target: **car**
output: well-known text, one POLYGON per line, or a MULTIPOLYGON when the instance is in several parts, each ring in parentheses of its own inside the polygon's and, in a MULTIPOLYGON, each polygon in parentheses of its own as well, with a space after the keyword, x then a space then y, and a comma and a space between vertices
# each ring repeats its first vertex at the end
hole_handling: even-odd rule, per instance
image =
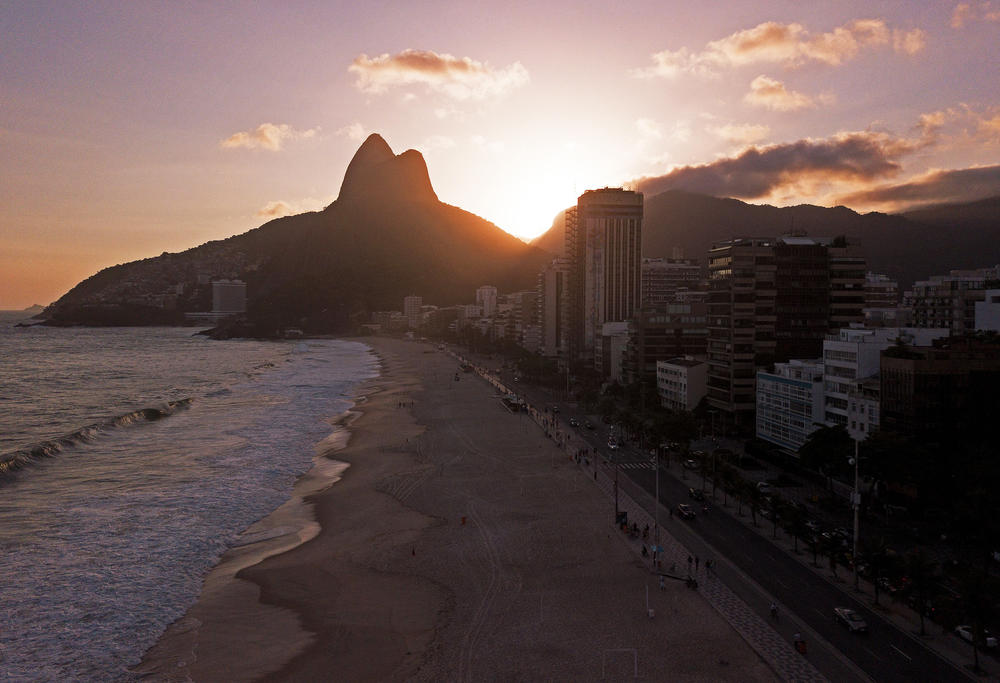
POLYGON ((613 440, 609 440, 607 445, 609 449, 613 450, 617 450, 619 448, 619 444, 615 441, 613 440))
MULTIPOLYGON (((960 625, 955 628, 955 633, 961 637, 964 640, 970 643, 974 643, 974 633, 971 625, 960 625)), ((996 648, 998 643, 997 638, 992 635, 987 629, 983 629, 984 643, 986 648, 992 649, 996 648)))
POLYGON ((683 462, 683 466, 687 469, 692 470, 697 469, 698 465, 693 459, 688 459, 683 462))
POLYGON ((571 417, 569 420, 569 425, 573 427, 578 427, 579 423, 577 419, 571 417))
POLYGON ((761 493, 766 494, 770 492, 772 487, 768 482, 764 481, 759 481, 756 485, 757 490, 761 493))
POLYGON ((845 607, 835 607, 834 612, 836 620, 845 626, 851 633, 868 633, 868 626, 865 620, 856 612, 853 609, 845 607))
POLYGON ((585 428, 589 430, 593 430, 595 428, 592 422, 588 420, 586 420, 584 424, 585 428))
POLYGON ((704 501, 705 497, 703 491, 699 489, 695 488, 689 488, 688 490, 689 496, 693 499, 697 501, 704 501))
POLYGON ((681 503, 677 505, 677 512, 680 517, 687 520, 694 519, 696 515, 693 509, 687 504, 681 503))
POLYGON ((552 405, 551 410, 552 413, 557 414, 561 411, 558 405, 552 405))

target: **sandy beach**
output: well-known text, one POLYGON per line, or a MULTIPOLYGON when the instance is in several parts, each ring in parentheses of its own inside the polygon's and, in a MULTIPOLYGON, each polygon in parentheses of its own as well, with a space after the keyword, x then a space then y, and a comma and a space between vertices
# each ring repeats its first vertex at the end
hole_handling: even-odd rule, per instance
POLYGON ((147 653, 138 671, 152 680, 235 681, 535 681, 633 680, 694 681, 776 681, 774 672, 697 592, 670 580, 662 591, 631 543, 612 526, 613 505, 585 471, 571 460, 526 416, 504 410, 492 385, 469 373, 455 381, 456 359, 428 344, 375 338, 365 339, 382 359, 382 375, 359 389, 361 399, 349 419, 349 442, 298 483, 294 499, 250 530, 248 537, 262 539, 231 550, 207 578, 199 601, 147 653))

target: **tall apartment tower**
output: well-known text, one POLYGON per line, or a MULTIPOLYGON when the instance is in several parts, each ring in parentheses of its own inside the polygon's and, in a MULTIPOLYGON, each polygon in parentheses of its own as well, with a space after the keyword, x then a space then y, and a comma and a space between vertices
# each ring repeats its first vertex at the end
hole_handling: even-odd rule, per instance
POLYGON ((555 259, 539 274, 537 303, 538 301, 539 322, 542 329, 541 350, 546 357, 563 357, 565 353, 566 335, 565 328, 567 316, 565 309, 567 304, 569 267, 567 259, 555 259))
POLYGON ((476 289, 476 304, 482 308, 483 312, 483 317, 491 317, 495 315, 497 310, 498 294, 497 286, 489 285, 483 285, 476 289))
POLYGON ((840 240, 822 240, 796 236, 774 239, 739 239, 715 244, 709 253, 708 345, 709 374, 707 399, 712 407, 736 414, 745 419, 755 409, 755 380, 758 369, 795 358, 815 358, 820 356, 825 335, 830 331, 863 320, 865 262, 863 258, 840 240))
POLYGON ((643 214, 643 194, 618 188, 605 188, 598 190, 589 190, 579 197, 576 210, 567 214, 567 255, 570 262, 569 350, 571 358, 588 361, 601 358, 602 332, 605 323, 628 321, 639 310, 641 302, 641 230, 643 214))
POLYGON ((409 329, 416 329, 420 327, 422 316, 422 296, 411 295, 404 298, 404 317, 406 318, 409 329))

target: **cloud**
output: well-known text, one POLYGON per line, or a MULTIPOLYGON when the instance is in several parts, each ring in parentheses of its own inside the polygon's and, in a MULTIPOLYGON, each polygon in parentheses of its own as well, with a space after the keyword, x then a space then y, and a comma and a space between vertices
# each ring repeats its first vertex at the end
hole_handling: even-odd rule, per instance
POLYGON ((289 215, 293 215, 311 211, 318 211, 333 202, 336 198, 335 196, 329 196, 325 198, 318 198, 310 197, 294 202, 290 202, 283 200, 273 200, 268 202, 256 212, 256 216, 261 218, 272 219, 289 215))
POLYGON ((355 86, 365 93, 380 94, 395 86, 424 85, 431 91, 443 94, 456 100, 483 99, 502 95, 529 82, 528 72, 518 61, 501 69, 495 69, 487 63, 437 52, 408 49, 394 55, 384 54, 374 57, 361 54, 347 69, 358 76, 355 86))
POLYGON ((737 155, 700 165, 678 167, 661 176, 640 178, 633 183, 643 192, 654 194, 671 189, 679 189, 719 196, 730 196, 750 199, 766 197, 775 191, 815 184, 841 181, 856 182, 870 182, 894 176, 901 171, 900 157, 921 147, 924 142, 895 137, 887 133, 864 131, 843 133, 824 139, 805 139, 789 143, 749 147, 737 155))
POLYGON ((664 77, 673 78, 684 72, 702 76, 715 76, 723 68, 757 64, 779 64, 795 68, 811 61, 836 66, 855 58, 862 49, 892 44, 897 50, 911 54, 922 49, 925 37, 921 30, 891 32, 882 19, 859 19, 824 33, 812 34, 800 23, 766 22, 708 43, 701 52, 693 52, 684 47, 677 50, 665 50, 652 55, 653 66, 631 70, 631 76, 642 78, 664 77))
POLYGON ((711 133, 729 142, 742 145, 756 143, 766 139, 770 133, 770 129, 767 125, 753 124, 725 124, 725 125, 709 127, 706 129, 711 133))
POLYGON ((636 120, 635 125, 637 130, 642 138, 647 139, 660 139, 664 136, 658 125, 654 120, 647 118, 641 118, 636 120))
POLYGON ((472 143, 477 147, 485 151, 495 154, 500 154, 504 152, 506 147, 504 142, 497 140, 492 140, 480 135, 475 135, 471 137, 472 143))
POLYGON ((456 142, 450 137, 442 135, 432 135, 424 140, 420 147, 421 151, 426 154, 426 153, 441 149, 448 149, 456 146, 456 142))
POLYGON ((750 91, 743 100, 752 105, 776 111, 788 112, 817 107, 817 101, 813 98, 799 92, 788 90, 783 83, 774 79, 761 75, 756 78, 751 82, 750 91))
POLYGON ((366 139, 369 132, 366 127, 359 122, 354 122, 337 130, 336 133, 339 136, 343 136, 355 141, 362 141, 366 139))
POLYGON ((922 51, 926 46, 926 32, 920 29, 913 29, 909 31, 903 31, 897 29, 893 31, 893 47, 896 52, 910 55, 914 55, 922 51))
POLYGON ((268 201, 263 207, 256 212, 256 216, 267 218, 275 218, 292 214, 294 209, 286 202, 281 200, 268 201))
POLYGON ((960 29, 971 23, 979 21, 992 22, 996 22, 1000 21, 1000 9, 990 1, 975 3, 959 3, 953 10, 951 18, 951 28, 960 29))
POLYGON ((924 205, 951 202, 966 202, 1000 195, 1000 165, 947 170, 932 170, 907 182, 860 191, 842 196, 837 201, 848 205, 877 206, 889 210, 896 210, 924 205))
POLYGON ((917 128, 926 139, 953 147, 958 146, 973 146, 994 145, 1000 143, 1000 107, 976 107, 963 103, 948 108, 922 114, 918 118, 917 128))
POLYGON ((262 123, 254 130, 235 133, 219 143, 222 148, 242 148, 253 149, 260 148, 272 151, 280 151, 286 141, 314 138, 321 128, 316 128, 305 130, 297 130, 287 124, 262 123))

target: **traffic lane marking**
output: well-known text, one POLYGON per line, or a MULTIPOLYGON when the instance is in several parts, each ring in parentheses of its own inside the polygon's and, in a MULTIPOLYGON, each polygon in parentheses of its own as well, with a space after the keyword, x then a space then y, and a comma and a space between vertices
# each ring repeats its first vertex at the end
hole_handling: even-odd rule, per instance
POLYGON ((895 650, 908 661, 912 661, 912 657, 903 652, 903 651, 894 645, 890 645, 890 647, 891 647, 895 650))

